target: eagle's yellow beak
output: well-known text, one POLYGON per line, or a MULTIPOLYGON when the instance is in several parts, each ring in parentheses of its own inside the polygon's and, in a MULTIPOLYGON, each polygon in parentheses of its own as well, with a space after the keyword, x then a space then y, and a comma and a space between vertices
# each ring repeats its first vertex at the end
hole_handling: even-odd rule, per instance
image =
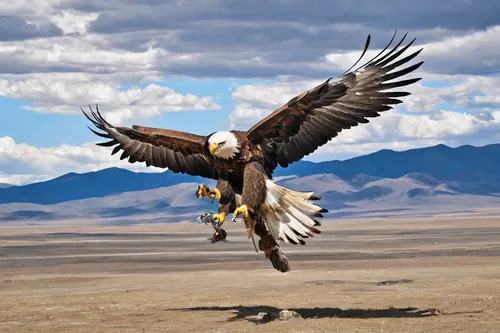
POLYGON ((218 147, 220 145, 217 143, 211 143, 209 146, 209 150, 212 156, 214 155, 214 153, 218 147))

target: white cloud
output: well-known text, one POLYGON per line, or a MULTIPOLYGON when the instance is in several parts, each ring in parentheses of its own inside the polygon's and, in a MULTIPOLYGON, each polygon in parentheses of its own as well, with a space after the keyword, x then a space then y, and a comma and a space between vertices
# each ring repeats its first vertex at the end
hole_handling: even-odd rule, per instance
POLYGON ((149 72, 155 72, 162 58, 170 54, 163 49, 151 44, 145 49, 139 52, 135 52, 112 48, 109 41, 105 36, 94 34, 85 34, 83 35, 71 35, 46 38, 33 39, 22 41, 12 41, 0 43, 0 59, 6 63, 21 63, 28 72, 37 72, 33 69, 44 69, 57 72, 64 68, 68 71, 93 73, 106 72, 112 73, 116 72, 145 74, 149 72))
POLYGON ((149 84, 143 88, 133 87, 121 91, 118 86, 110 82, 93 82, 93 77, 85 74, 64 74, 32 74, 28 78, 14 79, 0 79, 0 95, 17 99, 34 101, 32 106, 26 106, 22 108, 44 113, 76 114, 80 112, 79 106, 90 104, 98 104, 105 109, 110 121, 120 124, 131 118, 144 120, 158 115, 162 112, 171 112, 187 110, 216 110, 222 108, 214 102, 212 97, 200 97, 190 94, 183 95, 169 88, 155 84, 149 84))
POLYGON ((63 10, 50 16, 49 20, 61 29, 65 34, 78 33, 82 34, 86 32, 89 24, 97 19, 100 13, 86 13, 74 10, 63 10))
MULTIPOLYGON (((144 81, 157 81, 162 79, 160 68, 167 61, 188 61, 191 55, 176 55, 156 46, 154 42, 148 43, 143 50, 134 52, 112 47, 106 36, 94 34, 83 34, 18 41, 0 42, 0 63, 9 69, 19 69, 21 73, 0 75, 0 96, 32 101, 32 106, 24 107, 37 112, 70 114, 79 112, 79 106, 97 103, 102 104, 110 114, 111 120, 119 123, 131 118, 143 120, 158 115, 162 112, 170 112, 188 110, 216 110, 222 108, 213 101, 213 97, 205 96, 200 97, 190 94, 183 95, 159 84, 150 84, 143 88, 133 87, 123 90, 121 86, 144 81)), ((71 11, 62 11, 52 17, 65 32, 84 32, 89 21, 95 19, 95 15, 71 11)))
POLYGON ((405 150, 407 149, 424 147, 442 143, 451 146, 457 146, 466 144, 481 145, 500 141, 500 111, 488 113, 488 117, 483 117, 479 115, 440 110, 433 113, 421 114, 406 114, 393 110, 384 113, 381 117, 371 119, 370 123, 361 125, 342 132, 334 139, 319 149, 307 159, 314 160, 321 160, 334 158, 339 159, 345 159, 377 151, 381 149, 405 150))
MULTIPOLYGON (((498 57, 498 51, 500 48, 500 26, 493 26, 485 30, 477 31, 466 34, 446 37, 441 40, 433 42, 421 44, 415 44, 406 51, 408 55, 422 48, 423 49, 418 58, 425 61, 421 69, 430 72, 444 74, 472 74, 493 73, 498 72, 500 65, 500 61, 498 57)), ((343 69, 348 68, 357 60, 360 55, 360 51, 352 51, 354 52, 340 53, 336 52, 327 54, 325 58, 328 63, 336 69, 343 69)), ((365 59, 370 59, 379 53, 380 49, 371 49, 365 54, 365 59)), ((402 45, 406 45, 410 41, 409 37, 402 45)))
POLYGON ((35 18, 41 18, 46 17, 52 13, 53 13, 55 7, 60 4, 64 0, 51 0, 37 1, 36 4, 31 0, 6 0, 0 2, 0 11, 3 15, 22 16, 34 19, 35 18))
POLYGON ((83 12, 69 8, 67 9, 57 9, 63 4, 63 0, 46 0, 33 2, 33 0, 5 0, 0 3, 0 11, 1 15, 22 17, 27 22, 36 25, 43 25, 53 23, 58 27, 66 34, 78 33, 81 34, 86 32, 89 24, 97 19, 100 13, 95 12, 83 12))
POLYGON ((407 89, 413 94, 405 98, 405 104, 410 112, 435 111, 438 105, 445 102, 457 108, 463 108, 489 110, 500 109, 500 77, 454 75, 452 76, 443 76, 441 79, 439 75, 424 75, 422 76, 427 79, 433 78, 448 86, 440 88, 424 86, 419 83, 407 89))
POLYGON ((313 87, 322 81, 300 80, 296 80, 285 78, 281 81, 270 84, 236 85, 232 91, 232 96, 236 103, 234 110, 229 114, 230 123, 232 128, 244 129, 248 128, 258 121, 266 116, 274 110, 282 105, 298 94, 313 87))
POLYGON ((145 163, 137 163, 131 164, 124 160, 120 160, 118 154, 111 156, 111 149, 97 146, 92 143, 87 143, 81 146, 73 146, 64 144, 56 147, 46 148, 39 148, 23 143, 16 143, 11 137, 1 137, 0 143, 0 183, 19 184, 29 183, 35 181, 41 181, 53 178, 69 172, 89 172, 111 167, 120 167, 135 171, 148 172, 160 172, 165 170, 153 167, 146 167, 145 163))

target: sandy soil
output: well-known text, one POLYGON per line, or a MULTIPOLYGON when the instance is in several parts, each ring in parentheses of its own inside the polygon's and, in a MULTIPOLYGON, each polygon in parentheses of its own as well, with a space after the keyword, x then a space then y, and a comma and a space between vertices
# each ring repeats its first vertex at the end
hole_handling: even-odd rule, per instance
POLYGON ((189 223, 117 227, 36 226, 19 228, 0 228, 0 332, 343 332, 497 332, 500 328, 500 218, 467 218, 419 220, 357 220, 324 222, 322 234, 310 240, 306 246, 284 246, 293 271, 285 274, 275 271, 262 253, 256 254, 249 240, 245 239, 242 225, 227 223, 228 242, 211 245, 208 240, 211 230, 206 226, 189 223), (254 321, 259 312, 277 312, 283 309, 295 310, 304 318, 284 322, 277 320, 261 324, 254 321))

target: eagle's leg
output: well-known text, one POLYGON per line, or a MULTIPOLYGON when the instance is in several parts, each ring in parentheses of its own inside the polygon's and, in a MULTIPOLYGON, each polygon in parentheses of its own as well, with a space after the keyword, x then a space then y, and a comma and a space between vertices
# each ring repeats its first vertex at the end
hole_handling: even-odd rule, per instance
POLYGON ((257 235, 261 238, 258 243, 259 249, 267 254, 270 250, 271 251, 273 247, 278 245, 272 236, 267 229, 265 225, 264 220, 262 217, 258 216, 256 220, 255 230, 255 234, 257 235))
POLYGON ((287 257, 283 253, 280 248, 278 243, 274 239, 267 229, 265 225, 264 217, 258 216, 255 228, 255 233, 261 238, 258 243, 259 249, 265 253, 266 258, 270 260, 274 268, 279 271, 284 273, 290 271, 290 266, 287 257))
POLYGON ((221 198, 221 193, 218 188, 213 189, 215 190, 210 190, 207 184, 199 184, 196 191, 196 195, 199 199, 199 197, 208 197, 212 199, 212 203, 216 200, 220 200, 221 198))

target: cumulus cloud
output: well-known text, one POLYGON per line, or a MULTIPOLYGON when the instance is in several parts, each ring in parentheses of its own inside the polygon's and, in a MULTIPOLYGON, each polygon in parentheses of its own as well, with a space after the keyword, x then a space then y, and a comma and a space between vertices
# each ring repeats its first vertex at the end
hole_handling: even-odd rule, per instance
MULTIPOLYGON (((459 74, 482 75, 496 73, 500 70, 500 63, 497 50, 500 49, 500 24, 483 30, 449 37, 443 36, 442 40, 425 43, 419 43, 413 46, 408 49, 408 54, 417 50, 423 48, 422 53, 418 57, 426 62, 421 68, 427 72, 441 74, 459 74)), ((334 52, 326 55, 326 61, 336 68, 348 68, 359 56, 359 51, 354 51, 350 52, 334 52)), ((373 49, 366 53, 366 58, 369 59, 377 54, 381 50, 373 49)))
MULTIPOLYGON (((44 39, 35 39, 24 41, 17 41, 0 43, 0 62, 4 65, 0 69, 2 73, 9 74, 37 73, 42 72, 66 72, 112 74, 117 72, 132 73, 142 77, 156 72, 157 63, 166 55, 166 51, 151 44, 144 51, 136 52, 113 49, 109 47, 107 38, 103 36, 86 34, 81 36, 68 35, 44 39)), ((136 75, 131 77, 137 79, 136 75)))
POLYGON ((314 81, 306 80, 294 80, 285 80, 270 84, 238 85, 234 87, 232 94, 236 106, 229 116, 230 124, 233 129, 243 129, 248 128, 258 121, 266 116, 275 109, 282 105, 295 96, 319 83, 314 81))
POLYGON ((395 111, 386 112, 383 116, 373 119, 370 123, 361 125, 342 132, 334 139, 319 149, 307 159, 314 160, 321 160, 333 158, 344 159, 370 153, 383 149, 403 150, 441 144, 452 146, 458 146, 467 144, 478 145, 478 146, 500 141, 500 111, 489 112, 486 117, 480 115, 441 110, 434 113, 422 114, 405 114, 395 111))
POLYGON ((139 163, 131 164, 110 154, 111 150, 100 147, 92 143, 88 143, 81 146, 74 146, 63 144, 57 147, 45 148, 39 148, 23 143, 17 143, 10 137, 0 137, 0 183, 22 184, 50 179, 69 172, 89 172, 111 167, 117 167, 126 168, 134 171, 149 172, 160 172, 165 170, 153 167, 146 167, 144 163, 139 163))
POLYGON ((62 71, 113 74, 127 72, 131 75, 182 75, 198 77, 274 77, 280 75, 297 75, 305 77, 323 77, 329 72, 346 68, 351 62, 337 66, 330 61, 325 61, 325 55, 343 54, 350 51, 358 54, 367 34, 372 33, 374 49, 383 47, 395 29, 411 31, 410 35, 419 37, 418 43, 427 45, 426 56, 433 71, 444 73, 484 73, 499 68, 495 48, 500 43, 499 30, 498 4, 492 0, 477 2, 448 0, 438 3, 432 2, 432 12, 425 6, 430 0, 409 5, 400 1, 388 0, 375 4, 365 0, 336 3, 328 0, 292 1, 285 4, 273 1, 238 4, 228 0, 206 1, 126 1, 49 1, 39 6, 30 6, 29 1, 1 4, 0 10, 15 19, 40 27, 52 27, 65 35, 27 40, 28 44, 11 42, 0 44, 0 49, 4 49, 0 73, 17 73, 39 71, 62 71))
POLYGON ((425 77, 437 79, 443 87, 433 87, 419 83, 407 89, 413 94, 405 98, 405 104, 409 112, 426 112, 435 111, 443 102, 456 108, 463 108, 475 110, 493 110, 500 109, 500 77, 496 76, 480 76, 474 75, 468 76, 464 75, 448 76, 436 76, 422 75, 425 77))
POLYGON ((95 82, 88 76, 82 74, 78 75, 58 74, 37 74, 21 79, 0 79, 0 95, 13 98, 34 101, 31 105, 22 107, 25 109, 45 113, 75 114, 80 112, 79 106, 90 104, 99 104, 106 109, 109 120, 119 124, 131 118, 140 119, 145 119, 160 115, 161 112, 171 112, 187 110, 214 110, 222 108, 214 102, 212 96, 199 97, 192 94, 181 94, 169 88, 152 83, 144 87, 133 87, 120 90, 120 87, 108 82, 95 82))
POLYGON ((34 5, 32 0, 8 0, 0 2, 0 12, 5 15, 14 16, 19 16, 31 20, 42 20, 46 19, 52 13, 53 13, 56 7, 64 1, 62 0, 46 0, 38 2, 34 5))
POLYGON ((82 34, 86 32, 91 22, 95 21, 98 17, 100 13, 96 13, 90 12, 91 13, 77 11, 70 9, 68 10, 62 10, 50 16, 49 19, 52 22, 62 30, 64 34, 70 34, 75 33, 82 34))

